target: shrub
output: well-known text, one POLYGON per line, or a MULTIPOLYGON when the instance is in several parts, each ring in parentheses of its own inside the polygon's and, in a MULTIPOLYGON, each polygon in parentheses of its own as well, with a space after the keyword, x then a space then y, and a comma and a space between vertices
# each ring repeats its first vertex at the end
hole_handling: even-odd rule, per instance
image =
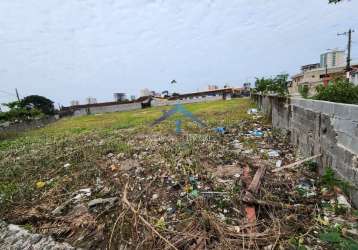
POLYGON ((326 88, 322 85, 317 86, 316 89, 317 94, 314 97, 314 99, 335 102, 343 103, 358 104, 358 86, 356 86, 348 81, 347 80, 337 79, 329 84, 326 88))
POLYGON ((12 109, 6 112, 1 112, 0 115, 0 121, 7 121, 22 120, 26 120, 30 119, 34 117, 38 117, 43 115, 44 114, 40 111, 36 109, 30 109, 30 110, 22 108, 14 108, 16 109, 12 109))
POLYGON ((307 98, 308 96, 309 91, 309 87, 306 85, 300 85, 298 90, 299 90, 300 95, 304 98, 307 98))

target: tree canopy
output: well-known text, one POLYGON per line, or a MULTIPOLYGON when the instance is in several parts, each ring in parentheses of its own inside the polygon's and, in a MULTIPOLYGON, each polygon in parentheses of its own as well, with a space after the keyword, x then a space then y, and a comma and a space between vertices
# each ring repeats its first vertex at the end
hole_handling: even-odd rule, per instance
POLYGON ((54 108, 53 101, 52 101, 45 97, 37 95, 30 95, 21 100, 21 105, 22 107, 30 109, 35 108, 42 112, 43 113, 49 115, 54 114, 55 109, 54 108))
POLYGON ((288 93, 287 84, 288 75, 286 74, 280 74, 273 78, 256 78, 255 87, 256 87, 256 91, 264 93, 272 92, 282 96, 286 95, 288 93))

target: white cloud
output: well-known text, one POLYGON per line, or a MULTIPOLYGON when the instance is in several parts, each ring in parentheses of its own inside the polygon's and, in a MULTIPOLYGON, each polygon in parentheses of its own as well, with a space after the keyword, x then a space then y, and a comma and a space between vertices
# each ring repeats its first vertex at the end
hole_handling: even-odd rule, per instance
MULTIPOLYGON (((293 73, 303 64, 318 61, 320 53, 329 48, 346 46, 346 39, 336 37, 337 32, 358 26, 358 3, 352 1, 337 5, 328 5, 326 0, 257 0, 253 1, 183 0, 101 0, 1 0, 0 5, 0 45, 2 53, 0 59, 0 90, 12 91, 17 86, 23 95, 36 93, 47 96, 60 103, 67 104, 72 99, 84 100, 86 96, 95 96, 100 100, 110 100, 113 92, 138 93, 139 89, 146 87, 161 90, 169 88, 169 81, 175 78, 179 82, 178 90, 193 90, 204 87, 211 83, 223 84, 227 82, 238 85, 254 76, 271 75, 285 71, 293 73)), ((9 100, 0 95, 0 101, 9 100)), ((353 50, 353 56, 357 57, 358 53, 353 50)))

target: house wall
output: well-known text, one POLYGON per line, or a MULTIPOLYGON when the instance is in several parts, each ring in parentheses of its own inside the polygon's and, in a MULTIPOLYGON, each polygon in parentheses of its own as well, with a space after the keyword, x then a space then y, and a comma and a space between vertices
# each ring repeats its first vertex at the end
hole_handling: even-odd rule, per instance
MULTIPOLYGON (((323 101, 312 100, 297 98, 282 98, 275 96, 263 96, 255 95, 251 97, 256 101, 258 108, 262 110, 272 121, 273 127, 281 129, 289 134, 291 143, 297 146, 301 154, 306 157, 321 153, 323 155, 318 162, 322 171, 324 167, 332 167, 340 178, 345 180, 352 184, 353 187, 358 187, 358 105, 342 104, 323 101)), ((350 195, 355 206, 358 206, 358 193, 354 189, 350 195)))
POLYGON ((81 108, 77 110, 74 112, 74 116, 78 116, 90 114, 106 113, 113 112, 124 111, 128 111, 132 110, 141 109, 141 103, 131 103, 127 104, 119 104, 107 106, 98 106, 86 108, 81 108))

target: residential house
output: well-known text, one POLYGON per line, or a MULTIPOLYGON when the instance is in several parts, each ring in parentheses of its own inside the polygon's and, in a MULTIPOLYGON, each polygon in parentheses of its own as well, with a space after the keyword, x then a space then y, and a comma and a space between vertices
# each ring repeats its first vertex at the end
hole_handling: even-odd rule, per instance
MULTIPOLYGON (((289 93, 293 96, 299 96, 299 89, 307 86, 309 90, 309 94, 311 95, 315 93, 315 87, 322 84, 324 85, 328 85, 329 81, 339 78, 346 78, 346 67, 345 56, 344 51, 337 50, 333 50, 320 55, 320 63, 309 64, 301 67, 301 72, 297 74, 292 76, 292 83, 289 89, 289 93)), ((350 80, 356 84, 358 84, 358 69, 358 64, 352 64, 352 72, 350 80)))

